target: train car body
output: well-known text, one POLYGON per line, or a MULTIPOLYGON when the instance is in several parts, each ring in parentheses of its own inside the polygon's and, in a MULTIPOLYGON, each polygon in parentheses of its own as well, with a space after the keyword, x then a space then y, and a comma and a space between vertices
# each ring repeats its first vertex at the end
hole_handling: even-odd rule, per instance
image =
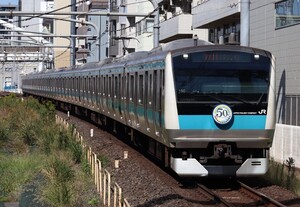
POLYGON ((272 143, 275 125, 275 68, 274 57, 267 51, 248 47, 217 45, 187 40, 182 40, 167 44, 149 52, 139 52, 130 54, 121 58, 110 59, 97 63, 88 63, 79 67, 66 70, 51 71, 26 75, 22 80, 22 89, 24 94, 42 97, 71 105, 75 112, 79 107, 89 110, 93 116, 101 117, 100 122, 105 125, 110 125, 116 131, 122 126, 130 134, 133 141, 139 142, 139 137, 134 137, 134 131, 146 136, 146 144, 148 151, 168 165, 180 176, 248 176, 265 174, 268 168, 268 153, 272 143))

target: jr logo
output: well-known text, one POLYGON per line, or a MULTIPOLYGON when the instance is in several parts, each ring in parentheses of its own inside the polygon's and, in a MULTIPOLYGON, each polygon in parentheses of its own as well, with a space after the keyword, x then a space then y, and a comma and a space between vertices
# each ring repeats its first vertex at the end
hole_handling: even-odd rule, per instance
POLYGON ((267 114, 267 110, 265 109, 261 109, 261 110, 257 112, 260 114, 267 114))

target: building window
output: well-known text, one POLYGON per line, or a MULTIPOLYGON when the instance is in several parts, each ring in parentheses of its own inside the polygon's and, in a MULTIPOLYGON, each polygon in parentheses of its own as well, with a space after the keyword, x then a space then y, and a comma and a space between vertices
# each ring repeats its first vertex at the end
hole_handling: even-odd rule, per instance
POLYGON ((138 22, 136 25, 136 36, 142 35, 141 34, 141 22, 138 22))
POLYGON ((116 45, 116 20, 112 20, 110 23, 110 35, 111 39, 110 44, 112 46, 116 45))
POLYGON ((300 1, 298 0, 284 0, 286 1, 281 1, 277 3, 275 3, 276 21, 276 28, 278 28, 296 24, 299 24, 300 22, 300 1))
POLYGON ((153 33, 154 21, 155 20, 147 19, 144 26, 145 26, 144 31, 145 32, 149 33, 153 33))
POLYGON ((126 28, 125 30, 126 26, 125 24, 121 24, 121 36, 125 36, 125 32, 126 28))

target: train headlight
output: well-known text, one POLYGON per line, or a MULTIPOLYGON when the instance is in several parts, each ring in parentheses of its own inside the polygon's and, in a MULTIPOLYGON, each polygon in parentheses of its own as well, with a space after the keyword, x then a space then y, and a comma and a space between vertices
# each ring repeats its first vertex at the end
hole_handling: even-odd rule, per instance
POLYGON ((189 55, 187 54, 183 54, 183 57, 185 60, 189 58, 189 55))

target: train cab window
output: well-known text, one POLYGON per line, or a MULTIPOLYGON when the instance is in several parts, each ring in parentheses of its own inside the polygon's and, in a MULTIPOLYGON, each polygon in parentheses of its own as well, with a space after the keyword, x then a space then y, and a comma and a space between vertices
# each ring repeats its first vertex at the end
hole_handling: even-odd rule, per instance
POLYGON ((230 51, 211 51, 205 52, 191 53, 185 56, 181 56, 173 57, 173 67, 174 72, 176 93, 178 102, 184 103, 205 101, 214 102, 224 101, 228 103, 233 102, 239 102, 243 105, 243 102, 265 102, 267 99, 270 70, 270 58, 263 56, 261 56, 257 59, 253 54, 249 53, 230 51))

